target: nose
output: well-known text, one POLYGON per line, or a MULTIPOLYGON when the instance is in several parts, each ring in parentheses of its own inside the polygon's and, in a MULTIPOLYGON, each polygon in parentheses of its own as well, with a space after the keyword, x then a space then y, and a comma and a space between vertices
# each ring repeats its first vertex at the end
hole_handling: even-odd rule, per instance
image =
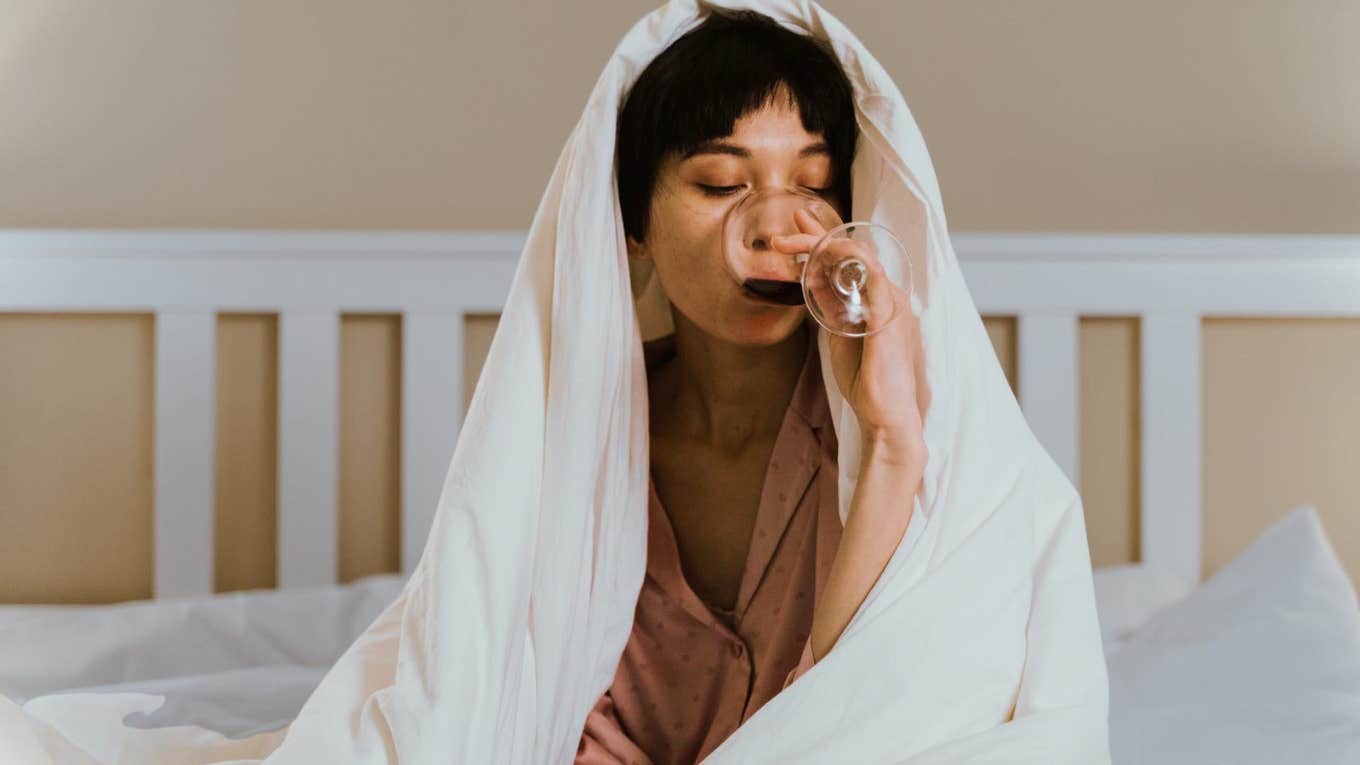
POLYGON ((793 218, 793 210, 785 205, 760 205, 752 211, 752 219, 748 228, 745 245, 751 253, 770 253, 775 252, 772 242, 772 237, 800 233, 793 218))
MULTIPOLYGON (((751 278, 781 281, 799 281, 802 270, 801 262, 795 255, 773 248, 774 236, 800 233, 794 215, 797 209, 816 209, 820 201, 787 189, 754 192, 729 209, 724 225, 724 246, 728 264, 741 282, 751 278)), ((823 216, 813 215, 820 220, 823 216)))

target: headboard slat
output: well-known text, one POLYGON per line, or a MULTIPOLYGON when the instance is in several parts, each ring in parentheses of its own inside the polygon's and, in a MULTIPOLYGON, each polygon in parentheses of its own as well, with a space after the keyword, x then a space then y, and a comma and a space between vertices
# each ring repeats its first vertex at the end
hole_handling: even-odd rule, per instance
POLYGON ((1017 319, 1018 397, 1027 421, 1037 438, 1075 485, 1079 480, 1078 356, 1077 349, 1079 318, 1075 312, 1030 310, 1020 313, 1017 319))
POLYGON ((279 317, 278 444, 278 588, 283 589, 332 585, 338 578, 339 326, 338 310, 283 310, 279 317))
POLYGON ((153 594, 158 598, 212 593, 214 584, 214 431, 216 347, 216 316, 212 310, 164 310, 157 312, 155 322, 154 555, 153 594))
POLYGON ((1150 312, 1141 317, 1141 459, 1140 555, 1142 563, 1189 583, 1199 582, 1201 567, 1201 327, 1199 314, 1183 312, 1150 312))

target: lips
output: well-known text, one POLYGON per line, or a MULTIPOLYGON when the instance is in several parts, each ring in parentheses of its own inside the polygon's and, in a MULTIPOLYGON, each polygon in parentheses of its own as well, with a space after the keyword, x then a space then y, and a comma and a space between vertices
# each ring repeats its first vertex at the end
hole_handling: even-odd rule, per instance
POLYGON ((799 305, 804 302, 800 282, 768 279, 747 279, 741 284, 743 293, 753 299, 767 304, 789 306, 799 305))
POLYGON ((741 292, 743 296, 753 301, 772 306, 781 306, 784 305, 769 298, 763 296, 745 287, 741 287, 741 292))

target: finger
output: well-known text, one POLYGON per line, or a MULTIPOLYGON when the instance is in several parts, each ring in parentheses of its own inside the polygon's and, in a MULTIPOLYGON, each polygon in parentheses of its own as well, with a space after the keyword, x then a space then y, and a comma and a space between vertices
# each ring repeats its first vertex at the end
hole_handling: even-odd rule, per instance
POLYGON ((839 264, 851 259, 861 263, 868 274, 863 286, 862 314, 866 331, 873 333, 885 328, 910 305, 906 293, 891 279, 871 246, 861 241, 845 238, 838 238, 827 243, 826 247, 832 263, 839 264))
POLYGON ((794 213, 794 219, 800 230, 807 234, 821 235, 826 232, 825 227, 807 209, 797 209, 794 213))
POLYGON ((864 356, 865 344, 863 338, 847 337, 830 333, 828 337, 828 345, 835 381, 844 396, 854 389, 856 380, 859 376, 864 356))
POLYGON ((906 303, 901 299, 900 290, 888 279, 882 276, 880 268, 878 275, 871 275, 866 285, 865 316, 866 327, 869 332, 875 333, 902 318, 906 303))
MULTIPOLYGON (((879 271, 879 265, 872 249, 862 242, 842 236, 836 236, 826 240, 825 247, 828 253, 838 260, 850 257, 858 257, 871 266, 871 270, 879 271)), ((774 235, 770 241, 772 246, 782 252, 791 253, 810 252, 823 238, 824 234, 804 234, 774 235)))
POLYGON ((805 209, 796 209, 794 213, 794 221, 800 232, 796 234, 776 235, 771 238, 771 245, 782 251, 795 253, 808 251, 821 238, 825 235, 826 229, 817 218, 805 209))
POLYGON ((795 253, 800 252, 809 252, 822 235, 801 234, 776 235, 771 238, 771 245, 783 252, 795 253))
POLYGON ((879 259, 873 247, 863 240, 851 238, 847 236, 838 236, 828 240, 827 248, 829 252, 839 258, 847 258, 854 257, 866 263, 874 273, 880 273, 882 269, 879 259))

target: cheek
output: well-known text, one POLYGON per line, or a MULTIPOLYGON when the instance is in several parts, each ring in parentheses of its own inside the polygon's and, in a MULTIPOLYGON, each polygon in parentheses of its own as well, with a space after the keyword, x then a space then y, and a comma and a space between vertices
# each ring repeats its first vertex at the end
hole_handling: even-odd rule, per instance
POLYGON ((713 210, 679 201, 656 210, 653 247, 653 256, 658 274, 669 297, 678 304, 711 303, 718 300, 726 283, 734 283, 724 266, 721 245, 722 216, 713 210))
POLYGON ((805 314, 802 308, 776 311, 754 307, 740 295, 736 280, 728 272, 723 262, 719 234, 721 219, 701 225, 697 218, 689 218, 680 226, 672 227, 673 221, 663 220, 648 234, 656 237, 651 244, 655 269, 662 288, 674 308, 707 334, 740 344, 755 346, 765 346, 781 341, 797 330, 805 314))
POLYGON ((670 240, 665 248, 654 251, 654 264, 662 287, 671 303, 692 319, 718 311, 725 294, 723 280, 730 281, 723 272, 717 260, 720 256, 708 254, 702 241, 670 240))

